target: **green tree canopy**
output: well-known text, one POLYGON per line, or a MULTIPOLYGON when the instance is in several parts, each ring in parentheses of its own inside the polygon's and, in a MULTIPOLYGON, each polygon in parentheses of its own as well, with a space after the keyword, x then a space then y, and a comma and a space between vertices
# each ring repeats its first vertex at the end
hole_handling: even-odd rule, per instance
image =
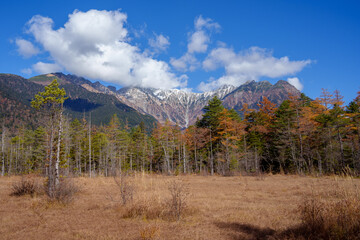
POLYGON ((223 104, 222 106, 222 101, 216 96, 207 103, 209 104, 205 106, 204 109, 205 112, 202 119, 198 121, 196 125, 199 127, 205 128, 209 128, 213 131, 216 131, 220 123, 219 117, 224 108, 223 104))
POLYGON ((65 90, 63 88, 59 89, 59 84, 55 78, 51 83, 50 85, 46 86, 45 85, 45 90, 44 92, 40 92, 34 96, 34 98, 31 102, 31 106, 35 108, 35 109, 48 108, 50 109, 50 112, 61 109, 64 102, 67 99, 65 90))

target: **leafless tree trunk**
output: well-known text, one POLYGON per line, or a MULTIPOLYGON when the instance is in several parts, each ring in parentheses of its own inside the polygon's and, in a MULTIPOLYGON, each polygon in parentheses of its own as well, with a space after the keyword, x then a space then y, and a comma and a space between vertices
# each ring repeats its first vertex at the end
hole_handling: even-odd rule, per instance
POLYGON ((49 160, 48 171, 48 192, 51 193, 53 192, 53 159, 52 161, 53 155, 53 150, 54 132, 54 119, 55 117, 53 113, 51 117, 50 130, 49 148, 48 153, 49 160))
POLYGON ((195 140, 194 142, 194 159, 196 172, 199 171, 200 173, 199 165, 200 167, 200 162, 198 166, 197 155, 197 145, 195 140))
POLYGON ((163 148, 165 159, 165 164, 166 170, 169 174, 170 172, 170 164, 169 155, 167 149, 167 147, 163 146, 163 148))
POLYGON ((183 147, 183 165, 184 175, 186 172, 186 151, 185 142, 184 140, 183 147))
POLYGON ((343 168, 345 167, 344 156, 344 150, 342 138, 340 132, 340 131, 338 128, 337 134, 340 147, 340 153, 341 167, 343 168))
POLYGON ((244 141, 244 154, 245 168, 245 172, 248 172, 249 168, 248 167, 248 160, 247 145, 246 137, 245 133, 243 137, 244 141))
POLYGON ((12 166, 13 156, 13 150, 14 152, 13 148, 13 144, 11 142, 10 147, 10 155, 8 165, 8 175, 12 174, 11 173, 12 166))
POLYGON ((322 174, 322 162, 320 153, 317 151, 318 159, 318 166, 320 177, 322 174))
POLYGON ((58 137, 57 148, 57 152, 55 166, 55 172, 54 176, 55 180, 55 187, 58 187, 59 183, 59 175, 60 177, 59 170, 60 157, 61 145, 62 130, 62 108, 59 113, 59 122, 58 137))
POLYGON ((210 128, 210 159, 211 175, 215 174, 214 173, 214 159, 213 155, 212 142, 212 134, 211 134, 212 132, 210 128))
POLYGON ((133 168, 133 164, 132 157, 132 153, 130 153, 130 169, 132 172, 133 168))
POLYGON ((63 129, 64 134, 63 139, 64 137, 64 154, 65 158, 66 166, 65 174, 68 176, 70 172, 70 168, 71 170, 73 166, 71 166, 70 157, 70 150, 72 142, 70 138, 70 124, 68 119, 66 118, 65 117, 63 124, 64 124, 63 129))
POLYGON ((259 163, 257 149, 255 146, 255 165, 256 173, 259 174, 260 173, 259 170, 259 163))
POLYGON ((151 139, 149 144, 150 152, 150 172, 154 171, 153 170, 152 168, 154 155, 153 145, 151 141, 151 139))
POLYGON ((1 149, 2 161, 2 171, 1 175, 4 176, 5 174, 5 140, 6 130, 4 126, 4 125, 3 123, 2 130, 2 145, 1 149))
POLYGON ((91 147, 91 114, 90 112, 89 126, 88 133, 89 149, 89 176, 91 179, 92 175, 92 159, 91 152, 92 154, 91 147))

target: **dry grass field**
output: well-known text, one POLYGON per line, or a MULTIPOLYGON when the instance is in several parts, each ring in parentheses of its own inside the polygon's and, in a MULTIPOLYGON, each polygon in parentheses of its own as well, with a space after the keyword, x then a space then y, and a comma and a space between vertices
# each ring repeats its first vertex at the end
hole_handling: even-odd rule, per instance
POLYGON ((275 175, 262 177, 250 177, 236 176, 232 177, 208 176, 167 176, 138 174, 125 180, 134 188, 133 197, 124 206, 121 202, 120 187, 113 178, 96 177, 91 179, 87 178, 75 178, 74 180, 79 189, 72 202, 65 204, 48 201, 45 194, 19 196, 11 196, 13 182, 20 181, 21 177, 0 177, 0 239, 159 239, 296 239, 305 237, 291 233, 290 229, 296 229, 301 223, 301 217, 299 207, 310 197, 327 201, 340 196, 339 192, 357 191, 360 180, 351 178, 325 177, 320 178, 308 177, 275 175), (171 198, 169 187, 174 181, 185 187, 180 194, 186 193, 186 208, 181 213, 180 221, 172 217, 168 203, 171 198))

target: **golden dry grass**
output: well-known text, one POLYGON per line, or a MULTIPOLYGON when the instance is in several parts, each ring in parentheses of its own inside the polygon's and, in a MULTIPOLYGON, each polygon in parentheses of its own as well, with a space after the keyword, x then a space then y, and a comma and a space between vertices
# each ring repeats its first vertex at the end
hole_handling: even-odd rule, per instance
POLYGON ((10 195, 12 183, 19 181, 21 177, 0 177, 0 239, 155 239, 266 239, 291 238, 291 234, 286 236, 281 234, 301 223, 301 217, 299 213, 299 206, 307 196, 315 194, 323 199, 331 198, 328 192, 335 191, 341 186, 360 185, 360 180, 331 177, 320 178, 276 175, 268 176, 261 180, 255 177, 185 176, 168 176, 137 174, 132 179, 135 189, 133 204, 146 204, 151 211, 155 211, 154 215, 140 215, 136 217, 125 217, 130 205, 122 206, 119 201, 119 190, 114 179, 101 177, 91 178, 76 178, 75 181, 80 189, 73 202, 67 205, 47 201, 45 195, 15 197, 10 195), (169 182, 176 179, 188 185, 189 193, 187 201, 188 208, 179 222, 163 217, 157 217, 166 210, 165 203, 170 196, 168 189, 169 182))

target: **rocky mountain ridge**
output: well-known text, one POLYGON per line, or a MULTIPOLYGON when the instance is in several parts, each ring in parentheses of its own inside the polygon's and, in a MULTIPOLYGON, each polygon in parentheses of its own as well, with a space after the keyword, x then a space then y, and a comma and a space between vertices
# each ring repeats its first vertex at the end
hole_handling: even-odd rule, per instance
POLYGON ((288 98, 289 94, 299 96, 300 92, 293 86, 286 81, 280 80, 274 85, 267 81, 249 81, 239 87, 235 87, 230 85, 225 85, 214 91, 201 93, 195 93, 187 91, 175 89, 166 90, 150 88, 132 87, 125 87, 118 90, 114 87, 110 86, 107 87, 98 82, 93 83, 83 78, 72 75, 65 75, 61 73, 52 74, 64 82, 70 82, 81 86, 89 91, 97 93, 103 93, 115 96, 120 101, 141 113, 151 115, 157 120, 162 123, 168 120, 184 128, 195 123, 197 119, 201 117, 203 113, 202 109, 207 104, 209 100, 216 96, 223 100, 225 108, 233 108, 240 112, 244 103, 248 104, 249 108, 258 109, 257 105, 261 100, 265 96, 273 102, 279 104, 284 100, 288 98))
POLYGON ((155 89, 131 88, 124 88, 117 91, 116 95, 121 101, 139 111, 152 115, 160 122, 165 122, 167 119, 172 122, 177 124, 181 127, 187 127, 195 122, 197 118, 200 118, 203 113, 202 110, 209 100, 215 96, 219 97, 221 99, 236 88, 232 86, 225 86, 215 91, 202 93, 196 93, 188 92, 176 89, 167 90, 155 89))

